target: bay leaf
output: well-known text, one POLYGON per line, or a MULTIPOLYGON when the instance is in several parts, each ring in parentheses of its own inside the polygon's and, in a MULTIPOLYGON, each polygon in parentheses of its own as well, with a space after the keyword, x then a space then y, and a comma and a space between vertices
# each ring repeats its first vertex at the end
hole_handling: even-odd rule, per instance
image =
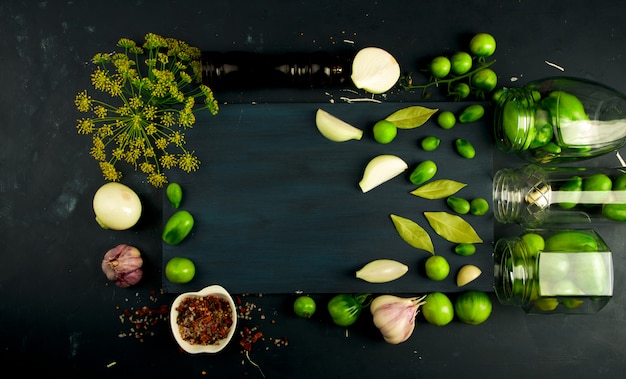
POLYGON ((454 194, 466 186, 467 184, 452 180, 446 179, 440 179, 425 184, 410 192, 413 195, 427 199, 440 199, 448 197, 454 194))
POLYGON ((400 129, 412 129, 420 126, 427 122, 432 115, 438 111, 438 109, 432 109, 421 106, 411 106, 399 110, 389 115, 384 119, 392 122, 400 129))
POLYGON ((428 232, 415 222, 409 219, 393 214, 391 214, 391 218, 398 233, 402 239, 410 245, 418 249, 424 250, 434 255, 434 246, 428 232))
POLYGON ((443 238, 454 243, 482 243, 483 241, 471 225, 459 216, 444 212, 424 212, 424 215, 435 232, 443 238))

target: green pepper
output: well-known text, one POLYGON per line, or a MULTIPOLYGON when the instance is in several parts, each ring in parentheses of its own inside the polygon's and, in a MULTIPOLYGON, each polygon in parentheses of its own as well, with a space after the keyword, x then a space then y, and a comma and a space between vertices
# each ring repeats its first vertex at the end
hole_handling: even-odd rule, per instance
POLYGON ((455 253, 460 255, 463 256, 468 256, 473 255, 476 251, 476 247, 474 244, 468 243, 461 243, 455 246, 455 253))
POLYGON ((172 215, 165 224, 162 236, 163 241, 171 245, 177 245, 186 238, 191 231, 194 225, 194 218, 187 210, 179 210, 172 215))
POLYGON ((461 214, 466 214, 469 212, 470 208, 470 202, 467 200, 463 198, 455 196, 449 196, 446 200, 446 202, 451 209, 455 212, 461 214))
POLYGON ((545 250, 555 252, 594 252, 598 251, 598 244, 596 239, 592 235, 578 231, 564 231, 553 235, 545 239, 545 250))
POLYGON ((529 146, 532 149, 547 145, 551 141, 553 137, 553 129, 552 125, 548 122, 548 112, 544 110, 537 110, 535 113, 535 118, 534 122, 535 134, 533 139, 529 146))
POLYGON ((582 103, 576 96, 563 91, 554 91, 542 100, 542 107, 548 111, 552 120, 552 125, 558 125, 564 121, 574 121, 589 120, 582 103))
POLYGON ((602 207, 602 215, 608 219, 615 221, 622 222, 626 222, 626 204, 604 204, 602 207))
POLYGON ((334 323, 339 326, 347 327, 355 323, 359 317, 363 308, 367 306, 365 303, 370 294, 360 294, 355 296, 347 294, 340 294, 333 297, 329 302, 327 306, 328 311, 334 323))
POLYGON ((474 146, 468 141, 464 139, 455 139, 455 144, 457 152, 463 157, 468 159, 472 159, 474 158, 476 153, 475 150, 474 146))
POLYGON ((425 160, 416 166, 409 178, 411 182, 415 185, 419 185, 433 178, 437 171, 437 167, 436 163, 431 160, 425 160))
POLYGON ((479 104, 473 104, 465 108, 461 113, 458 118, 459 122, 463 123, 467 123, 477 121, 482 118, 485 113, 485 110, 483 106, 479 104))
POLYGON ((173 208, 179 208, 180 205, 182 200, 182 190, 181 186, 177 183, 171 183, 167 186, 166 190, 166 194, 168 199, 170 203, 173 208))
POLYGON ((559 205, 562 208, 566 209, 570 209, 576 206, 581 196, 582 187, 583 179, 579 176, 574 176, 570 178, 560 186, 559 191, 567 191, 574 192, 572 196, 568 196, 571 200, 575 200, 577 201, 560 202, 559 205))

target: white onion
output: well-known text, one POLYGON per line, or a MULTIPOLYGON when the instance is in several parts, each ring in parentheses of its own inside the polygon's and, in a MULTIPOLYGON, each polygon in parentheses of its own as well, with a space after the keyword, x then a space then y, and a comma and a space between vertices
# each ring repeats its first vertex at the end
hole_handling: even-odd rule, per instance
POLYGON ((93 207, 97 222, 103 229, 124 230, 129 229, 137 223, 141 215, 142 209, 141 201, 136 193, 129 187, 120 183, 114 182, 109 182, 100 187, 96 192, 93 199, 93 207))

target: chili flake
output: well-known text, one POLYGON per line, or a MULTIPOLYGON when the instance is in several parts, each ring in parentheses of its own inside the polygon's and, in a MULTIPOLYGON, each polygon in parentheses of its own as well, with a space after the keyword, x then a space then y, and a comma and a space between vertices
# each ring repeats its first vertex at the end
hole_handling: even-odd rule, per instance
POLYGON ((184 298, 176 309, 178 311, 177 322, 182 339, 191 344, 204 345, 215 345, 227 337, 233 324, 232 311, 230 304, 227 300, 213 295, 202 296, 204 297, 195 296, 184 298))

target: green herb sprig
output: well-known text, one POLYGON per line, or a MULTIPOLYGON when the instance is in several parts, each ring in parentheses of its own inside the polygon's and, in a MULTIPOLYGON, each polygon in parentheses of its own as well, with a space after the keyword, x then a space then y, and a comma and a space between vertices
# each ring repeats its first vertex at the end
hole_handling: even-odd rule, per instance
POLYGON ((145 37, 145 42, 140 46, 130 39, 121 38, 116 45, 124 52, 108 53, 97 53, 91 61, 97 66, 91 75, 91 82, 95 90, 111 96, 115 104, 94 99, 86 89, 76 94, 75 105, 80 112, 91 113, 89 117, 78 119, 76 127, 79 134, 92 135, 91 156, 98 161, 104 178, 109 181, 119 181, 123 174, 115 167, 118 162, 126 162, 145 174, 149 183, 158 189, 168 182, 165 170, 178 168, 185 172, 196 171, 201 163, 194 152, 187 149, 184 131, 194 125, 196 120, 194 112, 207 109, 215 116, 219 108, 210 88, 202 83, 200 50, 182 41, 149 33, 145 37), (196 98, 203 103, 196 105, 196 98))

